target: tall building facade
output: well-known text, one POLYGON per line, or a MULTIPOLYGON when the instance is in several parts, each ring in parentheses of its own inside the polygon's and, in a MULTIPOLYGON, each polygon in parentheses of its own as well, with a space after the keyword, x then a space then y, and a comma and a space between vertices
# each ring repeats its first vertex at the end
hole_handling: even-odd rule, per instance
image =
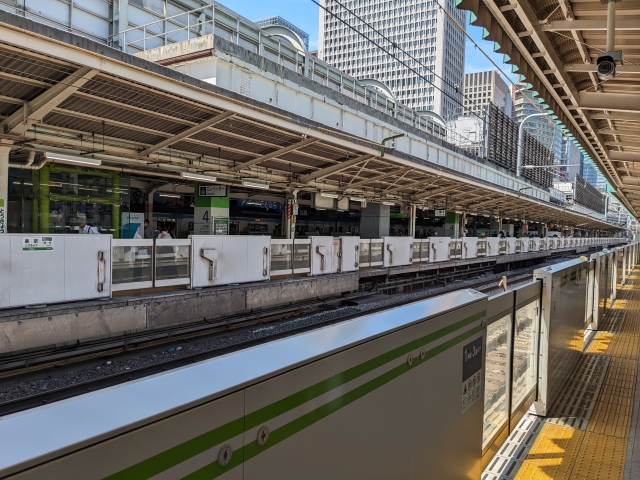
POLYGON ((560 176, 562 180, 573 181, 575 180, 576 175, 580 175, 582 163, 581 159, 582 155, 573 141, 568 137, 563 136, 562 141, 562 147, 561 156, 558 163, 561 165, 560 170, 561 175, 560 176))
MULTIPOLYGON (((460 112, 464 72, 465 42, 463 33, 440 9, 435 1, 409 0, 321 0, 321 4, 326 10, 320 8, 318 57, 358 79, 371 78, 386 84, 401 103, 416 110, 434 112, 447 119, 460 112), (364 34, 367 38, 357 33, 351 27, 364 34)), ((441 0, 441 4, 447 9, 460 25, 465 26, 465 11, 455 8, 455 0, 441 0)))
POLYGON ((296 33, 300 37, 304 44, 307 50, 309 50, 309 34, 298 27, 279 16, 274 16, 254 21, 254 23, 261 27, 272 26, 282 26, 287 28, 296 33))
POLYGON ((604 178, 598 170, 593 161, 589 158, 582 155, 581 162, 581 170, 580 174, 586 181, 599 190, 604 192, 606 189, 606 182, 604 178))
POLYGON ((471 112, 480 115, 484 113, 488 104, 492 103, 496 106, 504 113, 511 117, 512 104, 509 89, 506 83, 502 78, 497 70, 487 71, 464 74, 464 108, 460 115, 467 115, 471 112))
MULTIPOLYGON (((535 138, 547 148, 553 152, 556 163, 561 163, 563 156, 563 134, 556 126, 553 120, 549 117, 534 117, 525 123, 524 130, 535 138)), ((538 99, 534 97, 533 92, 527 89, 527 84, 517 84, 518 89, 513 85, 510 86, 510 91, 513 107, 513 117, 516 122, 520 123, 528 116, 539 112, 534 105, 538 105, 538 99)))

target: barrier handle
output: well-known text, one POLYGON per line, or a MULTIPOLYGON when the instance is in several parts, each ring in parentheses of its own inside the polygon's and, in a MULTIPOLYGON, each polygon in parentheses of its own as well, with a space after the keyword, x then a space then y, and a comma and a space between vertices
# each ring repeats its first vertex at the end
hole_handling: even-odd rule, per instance
POLYGON ((103 251, 98 251, 98 277, 97 292, 103 292, 104 288, 105 278, 105 260, 103 251))
POLYGON ((268 247, 264 247, 263 252, 263 276, 267 277, 268 272, 268 268, 269 251, 268 247))
POLYGON ((217 250, 213 248, 202 248, 200 251, 200 256, 209 262, 209 273, 208 280, 213 283, 217 277, 217 250))

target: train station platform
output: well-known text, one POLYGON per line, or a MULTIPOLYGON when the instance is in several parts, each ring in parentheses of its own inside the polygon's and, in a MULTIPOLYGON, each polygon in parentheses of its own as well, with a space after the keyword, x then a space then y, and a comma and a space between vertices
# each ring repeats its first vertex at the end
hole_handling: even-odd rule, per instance
POLYGON ((595 480, 640 479, 640 384, 638 377, 640 338, 640 273, 636 268, 629 277, 598 330, 587 345, 581 357, 546 418, 528 414, 521 419, 497 454, 489 463, 482 476, 482 480, 514 479, 595 480))

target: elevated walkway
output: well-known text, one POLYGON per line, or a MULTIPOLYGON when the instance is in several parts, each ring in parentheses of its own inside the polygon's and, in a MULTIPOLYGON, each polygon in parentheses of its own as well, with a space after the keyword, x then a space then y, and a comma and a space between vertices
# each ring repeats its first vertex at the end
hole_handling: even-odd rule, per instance
POLYGON ((640 273, 637 268, 631 274, 585 350, 546 418, 528 414, 522 418, 498 452, 485 469, 481 480, 515 479, 610 480, 640 478, 640 440, 639 429, 640 385, 637 377, 640 343, 640 273))

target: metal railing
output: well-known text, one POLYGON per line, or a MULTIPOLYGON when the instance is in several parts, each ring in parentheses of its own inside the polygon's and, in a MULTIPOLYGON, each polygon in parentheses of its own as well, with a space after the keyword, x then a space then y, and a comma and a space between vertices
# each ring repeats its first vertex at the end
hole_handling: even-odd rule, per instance
POLYGON ((352 77, 307 52, 301 51, 285 40, 265 32, 257 25, 247 21, 218 3, 212 2, 209 5, 186 11, 127 29, 109 37, 108 43, 130 53, 134 53, 212 34, 216 35, 330 88, 429 134, 446 139, 446 127, 434 122, 429 117, 390 99, 375 88, 365 86, 352 77))

